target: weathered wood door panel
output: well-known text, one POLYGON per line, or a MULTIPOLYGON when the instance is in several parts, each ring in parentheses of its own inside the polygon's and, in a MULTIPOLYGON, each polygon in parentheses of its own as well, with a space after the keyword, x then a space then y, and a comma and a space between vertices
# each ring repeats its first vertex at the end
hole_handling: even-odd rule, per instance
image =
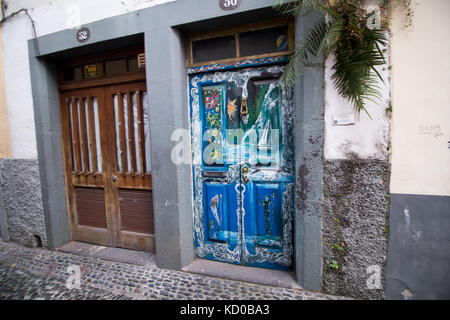
POLYGON ((154 251, 153 215, 149 136, 149 112, 146 97, 145 81, 126 84, 75 90, 61 94, 61 118, 63 138, 63 152, 71 234, 73 240, 81 241, 109 246, 115 246, 140 250, 154 251))
POLYGON ((116 148, 110 148, 111 170, 111 187, 115 225, 115 233, 117 246, 133 248, 141 250, 148 248, 154 248, 154 238, 152 182, 150 157, 149 116, 145 82, 111 86, 106 89, 107 100, 112 112, 108 112, 111 136, 109 144, 116 148))
POLYGON ((294 185, 294 153, 293 130, 294 108, 292 93, 283 89, 280 80, 283 66, 271 66, 234 71, 194 74, 190 76, 190 101, 191 105, 194 188, 194 232, 197 256, 231 263, 286 270, 292 267, 293 244, 292 239, 294 185))

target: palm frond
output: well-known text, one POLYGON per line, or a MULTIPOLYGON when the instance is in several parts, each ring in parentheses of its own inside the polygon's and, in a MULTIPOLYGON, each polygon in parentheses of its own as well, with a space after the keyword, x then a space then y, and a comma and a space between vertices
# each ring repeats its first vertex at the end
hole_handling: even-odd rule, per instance
MULTIPOLYGON (((378 45, 386 45, 386 37, 384 33, 377 30, 371 30, 367 28, 362 34, 364 41, 356 40, 346 40, 352 42, 350 45, 337 46, 334 52, 336 56, 336 61, 332 68, 334 72, 332 79, 340 95, 349 100, 358 112, 363 110, 368 113, 365 107, 365 101, 372 101, 378 103, 381 98, 379 90, 379 80, 383 81, 382 77, 375 67, 386 63, 383 55, 378 45)), ((350 35, 344 33, 347 39, 352 39, 350 35)))
POLYGON ((299 1, 287 2, 284 1, 286 0, 276 0, 273 6, 274 9, 278 11, 281 15, 288 16, 297 16, 299 12, 299 1))
POLYGON ((330 52, 332 48, 338 39, 343 29, 343 21, 340 19, 336 19, 331 22, 331 23, 328 27, 328 28, 324 36, 318 49, 318 51, 316 55, 317 56, 324 52, 325 48, 330 52))
POLYGON ((312 56, 318 57, 324 52, 325 48, 329 48, 329 44, 335 42, 339 34, 342 23, 338 22, 330 24, 322 21, 310 30, 304 41, 297 41, 297 48, 294 53, 285 69, 282 79, 285 87, 288 88, 292 88, 295 83, 297 73, 301 73, 305 67, 309 62, 309 57, 312 56))
POLYGON ((311 10, 321 11, 324 14, 333 14, 333 12, 330 8, 329 1, 327 0, 298 0, 294 1, 282 0, 275 0, 273 8, 283 15, 289 16, 293 16, 302 15, 311 10))

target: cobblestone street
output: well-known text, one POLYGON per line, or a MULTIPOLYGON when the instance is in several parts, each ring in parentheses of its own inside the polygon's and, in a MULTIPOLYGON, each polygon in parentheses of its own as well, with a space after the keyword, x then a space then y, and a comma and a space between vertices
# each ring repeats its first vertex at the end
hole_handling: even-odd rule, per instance
POLYGON ((35 249, 22 247, 13 243, 7 243, 0 241, 0 299, 100 299, 123 300, 147 299, 212 300, 245 300, 249 299, 294 300, 335 300, 340 298, 301 290, 274 287, 216 278, 177 271, 161 269, 151 266, 142 266, 110 261, 43 249, 35 249), (74 265, 79 266, 81 273, 80 288, 68 289, 67 284, 70 275, 67 271, 68 267, 74 265))

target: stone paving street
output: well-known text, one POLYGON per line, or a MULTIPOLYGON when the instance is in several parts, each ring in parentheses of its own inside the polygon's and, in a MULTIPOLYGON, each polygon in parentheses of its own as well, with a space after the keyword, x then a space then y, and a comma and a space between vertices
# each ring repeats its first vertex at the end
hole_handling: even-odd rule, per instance
POLYGON ((115 300, 120 299, 164 299, 195 300, 204 299, 225 300, 270 299, 293 300, 330 299, 335 300, 340 298, 301 290, 273 287, 216 278, 177 271, 161 269, 151 266, 142 266, 110 261, 43 249, 25 248, 13 243, 7 243, 0 241, 0 299, 105 299, 115 300), (80 266, 81 276, 80 287, 69 290, 66 284, 70 276, 66 269, 72 265, 80 266))

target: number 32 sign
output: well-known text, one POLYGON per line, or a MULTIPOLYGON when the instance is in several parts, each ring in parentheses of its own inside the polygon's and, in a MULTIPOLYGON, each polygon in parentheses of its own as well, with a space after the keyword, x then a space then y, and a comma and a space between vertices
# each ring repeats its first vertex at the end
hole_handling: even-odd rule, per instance
POLYGON ((219 0, 219 5, 222 10, 224 10, 228 11, 233 10, 239 7, 242 1, 243 0, 219 0))
POLYGON ((84 27, 78 30, 77 30, 76 34, 76 38, 78 42, 85 42, 89 39, 90 35, 90 30, 88 28, 84 27))

